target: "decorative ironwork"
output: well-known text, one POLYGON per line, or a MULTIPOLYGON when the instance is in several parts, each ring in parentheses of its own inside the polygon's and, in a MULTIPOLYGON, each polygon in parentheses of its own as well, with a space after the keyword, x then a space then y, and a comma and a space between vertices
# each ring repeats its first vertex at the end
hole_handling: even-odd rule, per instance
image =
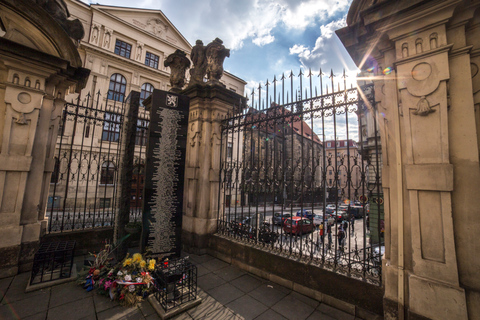
POLYGON ((251 106, 227 117, 222 124, 222 132, 218 234, 296 259, 302 259, 326 269, 376 284, 381 285, 381 256, 383 252, 383 233, 381 225, 383 217, 383 207, 379 201, 374 202, 370 200, 381 196, 381 154, 376 119, 374 88, 372 83, 347 87, 347 77, 344 70, 342 77, 343 86, 334 83, 335 75, 331 71, 329 87, 322 84, 325 76, 322 72, 318 75, 320 92, 312 84, 314 77, 311 71, 305 76, 301 70, 297 78, 291 74, 261 85, 251 93, 251 106), (302 83, 309 80, 309 84, 305 89, 302 83), (296 216, 305 217, 298 222, 296 216), (295 232, 290 233, 292 224, 295 232))
MULTIPOLYGON (((83 100, 79 97, 76 102, 66 103, 62 115, 55 151, 55 167, 52 175, 46 214, 48 218, 48 225, 47 232, 61 232, 84 229, 113 226, 117 209, 119 160, 121 153, 122 129, 125 110, 129 104, 129 97, 123 102, 106 99, 98 92, 94 99, 89 93, 83 100)), ((149 113, 142 108, 137 125, 137 132, 134 161, 134 174, 132 183, 130 221, 141 221, 141 214, 144 179, 144 166, 149 118, 149 113)))
POLYGON ((189 262, 188 257, 177 259, 164 261, 162 265, 154 272, 155 286, 157 290, 153 295, 165 311, 168 311, 185 303, 197 299, 197 267, 189 262))
POLYGON ((76 243, 75 241, 59 241, 61 242, 42 243, 35 254, 31 274, 30 285, 51 281, 70 278, 73 265, 74 252, 76 243))

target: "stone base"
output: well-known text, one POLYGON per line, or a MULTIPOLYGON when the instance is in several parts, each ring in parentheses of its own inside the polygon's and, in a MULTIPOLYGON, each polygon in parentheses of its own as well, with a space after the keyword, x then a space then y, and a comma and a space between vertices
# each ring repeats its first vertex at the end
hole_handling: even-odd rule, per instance
POLYGON ((444 319, 447 314, 450 319, 468 319, 466 301, 466 297, 464 289, 417 276, 411 275, 409 278, 409 291, 410 299, 409 314, 419 315, 414 319, 421 319, 425 318, 432 319, 444 319))
POLYGON ((31 279, 31 275, 30 277, 26 287, 25 292, 29 292, 38 290, 68 282, 75 281, 77 278, 77 271, 75 263, 74 265, 73 263, 71 275, 69 278, 63 278, 61 279, 44 282, 32 285, 30 285, 31 279))
POLYGON ((18 265, 21 249, 21 245, 14 246, 1 248, 0 249, 0 255, 2 258, 0 262, 0 278, 4 278, 16 275, 18 274, 18 265))
POLYGON ((182 249, 186 251, 194 254, 201 255, 206 253, 208 248, 210 235, 199 235, 188 231, 182 230, 182 244, 183 248, 182 249))
POLYGON ((155 295, 150 295, 147 299, 160 317, 163 320, 171 318, 181 313, 198 305, 202 302, 202 299, 199 297, 196 299, 182 304, 177 307, 173 308, 166 312, 163 308, 154 296, 155 295))

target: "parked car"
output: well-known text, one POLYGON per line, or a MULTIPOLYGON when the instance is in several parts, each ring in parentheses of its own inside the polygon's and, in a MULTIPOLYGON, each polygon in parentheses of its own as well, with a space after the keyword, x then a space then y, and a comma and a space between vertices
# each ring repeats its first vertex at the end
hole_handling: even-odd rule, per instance
POLYGON ((296 216, 301 217, 303 217, 311 220, 312 219, 314 214, 311 210, 303 209, 303 213, 302 210, 299 210, 296 214, 296 216))
MULTIPOLYGON (((313 221, 315 226, 317 226, 321 224, 323 220, 323 213, 319 213, 319 214, 316 213, 315 212, 313 221)), ((332 225, 334 222, 334 218, 331 217, 330 214, 327 213, 325 216, 325 220, 327 221, 328 225, 332 225)))
POLYGON ((278 225, 283 225, 284 221, 287 219, 292 217, 292 214, 288 213, 283 213, 283 215, 280 213, 274 213, 273 218, 273 224, 278 225))
POLYGON ((305 233, 308 233, 313 231, 313 225, 312 221, 306 218, 300 217, 292 217, 292 218, 285 220, 283 227, 284 232, 287 233, 291 233, 297 235, 301 235, 305 233))
POLYGON ((345 211, 343 211, 337 210, 339 211, 334 211, 334 212, 330 214, 330 216, 333 220, 334 221, 339 222, 343 221, 346 217, 347 215, 345 211))
MULTIPOLYGON (((361 206, 350 206, 349 211, 349 213, 354 215, 355 218, 362 218, 364 215, 364 208, 361 206)), ((366 213, 366 210, 365 211, 366 213)))

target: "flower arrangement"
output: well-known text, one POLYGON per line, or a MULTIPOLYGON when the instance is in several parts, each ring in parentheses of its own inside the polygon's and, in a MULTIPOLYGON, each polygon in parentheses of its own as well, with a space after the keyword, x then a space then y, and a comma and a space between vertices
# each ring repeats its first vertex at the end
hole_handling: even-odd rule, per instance
POLYGON ((91 262, 85 281, 81 281, 83 282, 85 288, 89 291, 93 290, 95 286, 95 282, 100 278, 101 272, 111 266, 109 265, 113 259, 111 256, 117 247, 113 246, 105 239, 104 245, 105 244, 104 248, 98 253, 90 253, 94 258, 93 262, 91 262))
POLYGON ((136 253, 131 256, 127 255, 124 260, 111 269, 97 281, 98 293, 107 295, 113 300, 117 300, 123 305, 128 306, 132 306, 139 302, 153 292, 154 284, 150 272, 154 271, 156 266, 156 259, 145 259, 141 253, 136 253))

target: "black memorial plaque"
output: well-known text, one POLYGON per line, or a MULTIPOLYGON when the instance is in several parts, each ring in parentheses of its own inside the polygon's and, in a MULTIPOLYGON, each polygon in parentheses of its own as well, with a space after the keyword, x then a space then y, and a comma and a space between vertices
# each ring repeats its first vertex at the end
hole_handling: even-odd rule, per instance
POLYGON ((181 248, 182 211, 183 201, 183 192, 188 121, 189 97, 159 90, 154 90, 152 94, 149 133, 149 141, 147 150, 144 204, 142 244, 144 248, 150 249, 153 254, 168 257, 179 257, 181 248))

